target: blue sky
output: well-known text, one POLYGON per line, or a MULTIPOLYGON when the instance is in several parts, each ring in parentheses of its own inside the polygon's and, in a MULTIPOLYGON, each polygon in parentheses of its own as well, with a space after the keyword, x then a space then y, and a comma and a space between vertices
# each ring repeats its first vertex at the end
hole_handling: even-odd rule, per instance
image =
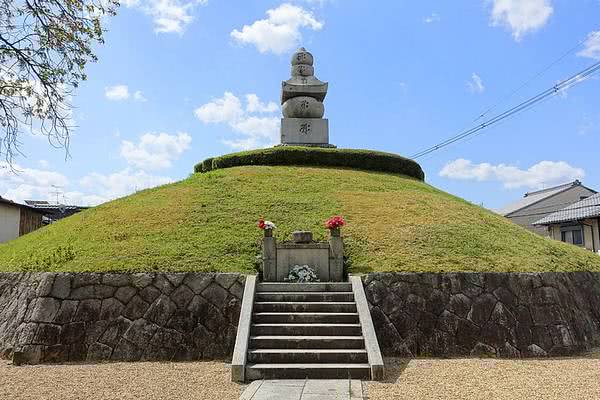
MULTIPOLYGON (((554 84, 600 59, 600 0, 562 0, 382 1, 374 2, 339 0, 304 1, 126 0, 115 17, 107 20, 106 44, 97 48, 99 62, 88 67, 89 80, 82 84, 74 100, 74 118, 78 126, 71 143, 71 157, 66 160, 63 151, 50 148, 43 137, 22 137, 25 156, 15 160, 21 173, 15 176, 0 168, 0 195, 14 200, 47 199, 70 203, 95 204, 150 186, 184 178, 190 174, 195 163, 205 158, 241 149, 268 146, 278 141, 280 80, 288 79, 290 54, 301 44, 314 54, 316 77, 330 83, 324 111, 330 122, 330 141, 340 147, 383 150, 409 156, 469 127, 482 112, 495 105, 488 118, 554 84), (532 78, 580 42, 580 46, 536 78, 532 78), (507 95, 528 81, 527 85, 511 97, 507 95)), ((497 208, 529 191, 579 178, 590 187, 600 189, 600 112, 600 80, 592 78, 473 138, 419 159, 430 184, 487 207, 497 208)))

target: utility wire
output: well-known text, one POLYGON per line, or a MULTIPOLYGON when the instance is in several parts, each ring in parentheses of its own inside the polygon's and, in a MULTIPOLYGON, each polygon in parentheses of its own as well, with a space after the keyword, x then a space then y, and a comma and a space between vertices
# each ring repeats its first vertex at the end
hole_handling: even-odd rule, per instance
MULTIPOLYGON (((500 99, 480 113, 478 117, 472 120, 470 124, 475 123, 483 118, 492 111, 512 97, 530 84, 536 79, 543 75, 543 74, 562 61, 577 50, 588 38, 585 38, 581 40, 574 46, 565 52, 560 56, 534 75, 533 75, 519 86, 510 92, 501 97, 500 99)), ((473 139, 483 133, 482 130, 476 134, 468 138, 467 140, 473 139)))
POLYGON ((496 124, 518 113, 526 110, 532 107, 542 101, 582 82, 600 70, 600 61, 594 64, 536 95, 513 107, 508 110, 493 117, 474 127, 468 129, 436 145, 423 150, 410 157, 412 159, 417 159, 470 136, 486 128, 496 124))
POLYGON ((471 122, 476 122, 484 117, 497 107, 499 105, 504 103, 508 99, 512 98, 516 94, 526 87, 533 81, 542 75, 549 70, 554 66, 559 63, 578 49, 588 38, 583 38, 585 39, 580 40, 576 45, 568 50, 555 60, 549 64, 518 87, 498 100, 498 101, 484 111, 475 119, 471 122))

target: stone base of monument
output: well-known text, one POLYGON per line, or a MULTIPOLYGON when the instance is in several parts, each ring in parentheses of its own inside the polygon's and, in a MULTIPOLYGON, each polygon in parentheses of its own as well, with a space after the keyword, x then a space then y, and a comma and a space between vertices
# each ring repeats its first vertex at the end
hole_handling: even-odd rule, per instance
POLYGON ((281 121, 281 143, 284 145, 303 145, 308 146, 331 147, 329 143, 329 134, 328 119, 313 118, 283 118, 281 121))
POLYGON ((318 279, 322 282, 339 282, 344 280, 343 261, 344 253, 342 237, 330 237, 329 241, 325 242, 306 241, 305 238, 313 235, 309 232, 296 232, 295 242, 282 242, 278 243, 274 237, 264 237, 262 246, 263 278, 264 282, 284 282, 288 276, 291 268, 297 265, 308 265, 316 272, 318 279))

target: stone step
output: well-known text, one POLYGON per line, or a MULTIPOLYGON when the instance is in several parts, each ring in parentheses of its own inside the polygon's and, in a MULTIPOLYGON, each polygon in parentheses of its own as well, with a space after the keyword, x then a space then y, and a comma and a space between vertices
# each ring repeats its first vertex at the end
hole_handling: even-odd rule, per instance
POLYGON ((350 363, 330 364, 318 363, 310 364, 292 363, 290 364, 248 364, 246 368, 246 377, 248 380, 269 379, 302 379, 306 378, 313 379, 370 379, 370 371, 369 364, 358 363, 354 364, 350 363))
POLYGON ((309 312, 259 312, 253 314, 253 321, 256 323, 359 323, 359 318, 358 313, 349 312, 345 313, 309 312))
POLYGON ((313 323, 305 324, 267 323, 265 324, 253 324, 251 330, 251 334, 258 336, 272 335, 303 336, 361 336, 361 324, 349 324, 313 323))
POLYGON ((328 291, 337 292, 352 292, 352 287, 350 282, 324 282, 302 283, 265 282, 257 284, 256 292, 306 292, 310 291, 317 292, 324 292, 328 291))
POLYGON ((254 304, 254 311, 257 312, 356 312, 356 304, 353 302, 264 302, 256 301, 254 304))
POLYGON ((314 291, 312 292, 260 292, 256 293, 256 301, 297 302, 341 302, 351 302, 355 300, 352 292, 318 292, 314 291))
POLYGON ((365 349, 364 338, 360 336, 304 336, 292 335, 288 336, 276 335, 261 335, 259 336, 250 336, 249 345, 249 349, 365 349))
POLYGON ((248 352, 248 362, 253 363, 350 363, 369 363, 366 349, 255 349, 248 352))

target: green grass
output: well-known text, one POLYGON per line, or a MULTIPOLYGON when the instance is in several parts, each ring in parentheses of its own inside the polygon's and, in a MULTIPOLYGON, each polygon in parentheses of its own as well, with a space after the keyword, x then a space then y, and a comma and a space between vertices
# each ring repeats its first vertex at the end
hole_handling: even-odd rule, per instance
POLYGON ((290 232, 300 229, 312 230, 318 239, 325 239, 327 232, 322 223, 331 215, 342 214, 349 224, 342 230, 354 272, 385 271, 551 271, 600 270, 600 257, 575 247, 540 237, 511 223, 500 216, 436 189, 418 180, 391 174, 340 169, 293 167, 246 166, 196 174, 181 182, 143 191, 83 212, 0 246, 0 271, 39 270, 68 271, 252 271, 255 257, 259 252, 260 231, 254 226, 258 217, 263 216, 277 223, 276 238, 288 240, 290 232))

